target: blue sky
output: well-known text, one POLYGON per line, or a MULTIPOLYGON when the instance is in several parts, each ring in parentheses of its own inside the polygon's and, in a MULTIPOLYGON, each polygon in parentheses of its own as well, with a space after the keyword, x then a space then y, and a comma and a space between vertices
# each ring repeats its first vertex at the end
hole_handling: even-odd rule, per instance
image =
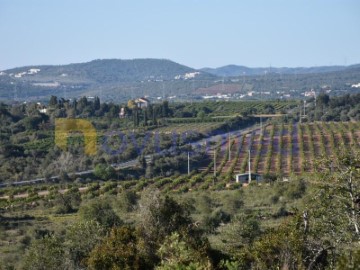
POLYGON ((293 67, 300 66, 338 65, 360 63, 360 0, 172 0, 43 0, 0 0, 0 70, 24 65, 61 64, 84 62, 95 59, 114 58, 128 59, 139 58, 166 58, 195 68, 208 67, 217 67, 229 64, 245 65, 250 67, 285 66, 293 67))

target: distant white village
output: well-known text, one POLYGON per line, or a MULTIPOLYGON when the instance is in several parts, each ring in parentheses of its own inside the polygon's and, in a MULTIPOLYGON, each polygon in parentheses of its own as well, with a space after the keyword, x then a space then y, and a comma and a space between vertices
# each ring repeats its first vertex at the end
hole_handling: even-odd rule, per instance
POLYGON ((177 75, 173 78, 176 80, 183 79, 185 80, 195 78, 196 76, 200 74, 200 72, 190 72, 192 73, 187 73, 183 75, 177 75))
MULTIPOLYGON (((27 71, 18 73, 13 74, 15 73, 10 73, 9 76, 12 77, 12 76, 16 78, 20 78, 26 75, 32 75, 36 74, 41 71, 40 69, 36 68, 32 68, 27 71)), ((0 72, 0 75, 6 75, 6 73, 4 72, 0 72)))

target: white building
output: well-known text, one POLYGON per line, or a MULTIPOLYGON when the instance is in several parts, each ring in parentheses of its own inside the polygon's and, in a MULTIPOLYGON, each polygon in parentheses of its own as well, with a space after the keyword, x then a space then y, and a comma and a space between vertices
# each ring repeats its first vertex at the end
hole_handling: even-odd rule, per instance
POLYGON ((151 102, 147 99, 143 97, 141 98, 139 98, 135 100, 135 104, 136 104, 138 108, 147 108, 150 103, 151 102))

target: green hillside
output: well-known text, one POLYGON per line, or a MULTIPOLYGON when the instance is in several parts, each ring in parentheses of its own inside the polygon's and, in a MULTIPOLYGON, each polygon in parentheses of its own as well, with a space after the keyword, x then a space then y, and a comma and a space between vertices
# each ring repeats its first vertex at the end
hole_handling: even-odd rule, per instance
POLYGON ((219 76, 230 77, 243 76, 244 74, 249 75, 262 75, 266 72, 267 73, 292 74, 304 74, 321 73, 341 71, 351 69, 359 66, 360 65, 344 66, 326 66, 304 67, 296 67, 292 68, 284 67, 276 67, 256 68, 252 68, 244 66, 232 65, 221 66, 223 67, 213 68, 205 68, 201 69, 201 70, 214 75, 219 76))
POLYGON ((172 79, 177 75, 195 71, 194 69, 178 64, 169 60, 161 59, 136 59, 132 60, 110 59, 106 59, 102 60, 95 60, 85 63, 79 63, 60 66, 32 66, 17 68, 5 71, 7 74, 25 72, 32 68, 42 69, 37 74, 30 76, 25 76, 21 79, 32 81, 44 81, 47 79, 53 79, 62 82, 88 82, 105 83, 137 81, 152 79, 163 79, 165 80, 172 79))
POLYGON ((303 98, 305 93, 313 88, 318 94, 322 91, 329 91, 331 95, 341 95, 345 93, 354 93, 360 89, 351 87, 360 83, 360 67, 356 65, 347 67, 338 66, 330 67, 292 68, 250 68, 235 66, 228 66, 221 70, 226 73, 215 73, 208 69, 198 70, 164 59, 139 59, 127 60, 109 59, 107 60, 95 60, 90 62, 56 66, 33 66, 21 67, 0 72, 0 100, 11 101, 48 101, 51 95, 61 96, 67 98, 77 98, 83 96, 98 96, 105 101, 123 102, 135 97, 147 96, 153 101, 159 98, 174 98, 178 101, 203 99, 204 96, 216 96, 220 93, 227 95, 225 99, 290 99, 303 98))
MULTIPOLYGON (((0 99, 10 100, 15 99, 23 100, 40 99, 46 99, 51 95, 60 93, 64 96, 73 97, 77 97, 83 95, 91 95, 103 91, 107 99, 112 99, 119 100, 128 98, 131 90, 133 95, 153 94, 159 88, 163 93, 165 87, 168 94, 168 82, 172 81, 172 87, 176 90, 179 88, 183 89, 187 87, 188 83, 184 82, 186 74, 190 74, 197 71, 193 69, 165 59, 139 59, 129 60, 109 59, 107 60, 96 60, 86 63, 82 63, 59 66, 33 66, 21 67, 4 71, 0 77, 0 99), (182 85, 177 88, 177 84, 182 85), (147 94, 146 89, 150 89, 147 94)), ((201 72, 200 74, 195 74, 197 79, 211 79, 215 76, 201 72)))

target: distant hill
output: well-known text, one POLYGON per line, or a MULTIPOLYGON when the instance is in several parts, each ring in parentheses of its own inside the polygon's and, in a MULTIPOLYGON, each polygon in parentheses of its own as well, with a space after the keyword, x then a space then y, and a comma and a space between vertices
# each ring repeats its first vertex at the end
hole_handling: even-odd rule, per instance
POLYGON ((35 99, 48 98, 50 95, 55 94, 70 97, 77 97, 83 95, 99 95, 101 91, 107 99, 122 100, 128 98, 132 95, 136 96, 148 94, 154 95, 167 94, 175 94, 169 90, 168 82, 173 82, 177 85, 188 85, 188 82, 182 83, 180 82, 194 79, 212 79, 216 76, 204 72, 200 72, 192 68, 164 59, 139 59, 129 60, 108 59, 104 60, 95 60, 90 62, 56 66, 29 66, 16 68, 3 71, 0 74, 0 99, 35 99))
POLYGON ((233 77, 246 75, 247 76, 263 75, 266 73, 292 74, 303 74, 324 73, 328 72, 341 71, 350 68, 354 67, 357 65, 351 66, 330 66, 308 67, 300 67, 292 68, 282 67, 278 68, 274 67, 260 68, 250 68, 245 66, 231 65, 221 67, 217 68, 202 68, 201 70, 208 73, 218 76, 225 77, 233 77))
POLYGON ((94 60, 90 62, 65 65, 61 66, 28 66, 3 71, 8 74, 20 74, 25 72, 25 74, 21 76, 23 80, 37 81, 54 80, 61 82, 65 82, 74 81, 102 83, 127 82, 155 79, 163 79, 165 80, 172 79, 177 75, 181 75, 195 71, 194 69, 178 64, 169 60, 157 59, 138 59, 130 60, 107 59, 103 60, 94 60), (39 69, 41 70, 32 74, 27 74, 30 69, 39 69))
POLYGON ((318 92, 324 90, 329 91, 333 94, 358 91, 360 88, 351 87, 360 83, 360 65, 299 68, 251 68, 243 66, 231 65, 215 69, 206 68, 198 70, 164 59, 136 59, 130 60, 107 59, 66 65, 57 65, 29 66, 0 71, 0 101, 48 101, 51 95, 67 98, 78 98, 82 96, 99 96, 102 101, 125 102, 131 98, 147 96, 153 101, 165 98, 179 100, 193 100, 220 94, 231 94, 231 99, 252 99, 267 98, 274 99, 303 98, 306 92, 314 89, 318 92))

